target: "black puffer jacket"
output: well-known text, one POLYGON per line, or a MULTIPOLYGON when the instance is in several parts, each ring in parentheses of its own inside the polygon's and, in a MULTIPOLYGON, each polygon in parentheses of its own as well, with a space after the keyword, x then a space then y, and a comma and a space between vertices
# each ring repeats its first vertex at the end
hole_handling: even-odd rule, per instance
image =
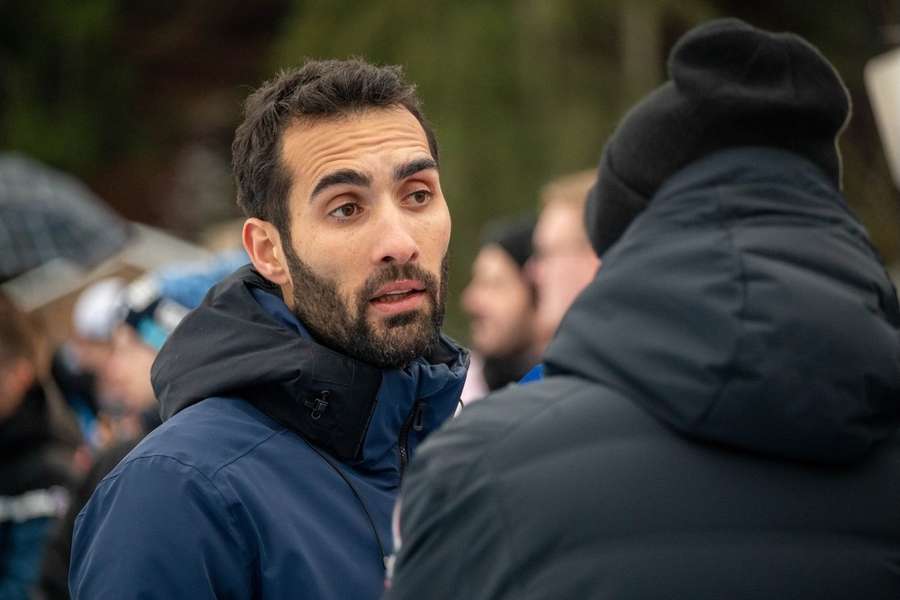
POLYGON ((403 488, 399 525, 402 542, 389 598, 642 599, 900 599, 900 314, 895 293, 863 229, 819 168, 792 154, 754 147, 720 152, 686 168, 668 182, 604 260, 604 268, 567 315, 546 356, 546 379, 540 383, 511 387, 467 409, 421 448, 403 488))

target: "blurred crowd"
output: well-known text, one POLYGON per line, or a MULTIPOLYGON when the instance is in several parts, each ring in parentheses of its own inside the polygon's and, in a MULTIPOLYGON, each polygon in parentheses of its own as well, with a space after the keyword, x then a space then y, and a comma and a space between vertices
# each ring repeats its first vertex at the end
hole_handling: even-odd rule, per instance
POLYGON ((462 294, 462 305, 470 321, 472 360, 462 402, 469 402, 510 383, 519 381, 540 363, 540 358, 573 300, 596 274, 601 262, 590 245, 583 223, 584 206, 588 191, 596 179, 595 171, 591 169, 562 176, 550 182, 539 192, 540 210, 537 220, 527 215, 512 216, 486 225, 479 250, 472 266, 471 279, 462 294))
MULTIPOLYGON (((161 345, 187 312, 198 305, 213 284, 248 261, 242 249, 219 251, 204 261, 178 261, 129 279, 120 276, 90 278, 99 271, 81 272, 66 323, 58 317, 51 321, 41 309, 28 313, 14 301, 15 286, 8 286, 12 293, 0 292, 0 445, 0 533, 0 598, 69 598, 67 578, 72 531, 77 516, 98 482, 149 432, 160 423, 159 409, 150 379, 151 366, 161 345)), ((114 251, 106 260, 116 263, 121 251, 114 251)), ((52 304, 49 315, 61 310, 58 304, 52 304)))

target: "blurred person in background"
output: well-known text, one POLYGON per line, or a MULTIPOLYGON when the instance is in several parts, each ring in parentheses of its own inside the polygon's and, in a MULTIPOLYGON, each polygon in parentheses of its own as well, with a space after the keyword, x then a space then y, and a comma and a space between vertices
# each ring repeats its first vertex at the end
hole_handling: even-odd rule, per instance
POLYGON ((422 447, 405 480, 396 529, 400 549, 388 599, 567 599, 598 598, 880 600, 900 598, 900 310, 896 292, 868 236, 840 193, 842 174, 837 139, 849 119, 850 98, 837 72, 818 50, 795 34, 766 32, 732 19, 709 22, 686 33, 669 54, 669 80, 629 111, 606 146, 586 211, 589 236, 605 266, 567 313, 545 356, 544 381, 499 391, 461 413, 422 447))
MULTIPOLYGON (((176 263, 144 276, 122 288, 116 296, 118 305, 109 311, 118 321, 102 319, 102 327, 93 329, 94 350, 106 357, 103 365, 96 365, 106 398, 100 409, 112 412, 108 418, 112 434, 104 447, 99 449, 90 470, 77 488, 71 505, 53 538, 44 559, 41 576, 42 599, 53 600, 69 598, 67 581, 72 537, 75 519, 99 483, 146 435, 160 424, 159 407, 151 383, 151 366, 165 340, 189 311, 199 305, 210 287, 247 262, 247 255, 241 251, 220 253, 213 261, 176 263), (99 345, 97 333, 112 331, 108 350, 99 345)), ((82 343, 89 332, 85 323, 78 327, 78 319, 84 319, 78 302, 73 313, 82 343)), ((85 305, 102 308, 104 303, 96 301, 96 291, 90 288, 83 293, 90 302, 85 305)), ((94 323, 99 325, 100 313, 93 312, 94 323)))
POLYGON ((116 438, 130 440, 141 437, 160 424, 159 405, 151 383, 150 373, 153 362, 168 337, 188 313, 199 305, 210 288, 247 263, 249 259, 244 250, 227 250, 216 254, 210 261, 174 263, 142 277, 129 284, 122 297, 123 310, 120 323, 114 327, 111 339, 112 350, 102 371, 102 379, 108 406, 116 422, 116 438))
POLYGON ((81 440, 77 423, 48 376, 43 339, 26 315, 5 295, 0 294, 0 599, 11 600, 30 598, 38 581, 41 561, 52 529, 67 508, 70 490, 76 478, 73 468, 74 453, 81 440))
POLYGON ((590 245, 584 223, 584 208, 588 192, 596 180, 596 172, 591 169, 559 177, 545 185, 540 194, 542 207, 534 233, 533 242, 533 254, 529 262, 529 269, 537 291, 537 310, 538 332, 543 348, 549 343, 558 328, 563 316, 577 296, 594 278, 601 263, 590 245))
POLYGON ((126 311, 124 297, 127 283, 123 278, 111 277, 92 283, 80 294, 72 310, 73 333, 70 339, 55 353, 66 366, 64 371, 71 374, 71 378, 81 382, 79 386, 72 385, 63 390, 66 399, 77 415, 85 438, 93 449, 108 443, 110 436, 108 428, 100 419, 104 404, 104 396, 109 396, 109 391, 103 388, 106 379, 102 376, 110 362, 113 351, 113 333, 120 323, 126 311))
POLYGON ((481 246, 472 267, 472 278, 462 294, 462 306, 470 321, 470 335, 474 352, 462 398, 464 403, 518 380, 539 362, 541 348, 537 337, 536 322, 536 290, 525 270, 525 265, 532 253, 533 218, 500 221, 486 225, 481 246))
POLYGON ((69 588, 75 598, 246 598, 375 599, 383 592, 385 561, 390 552, 390 515, 404 469, 416 446, 456 410, 469 355, 441 333, 451 221, 441 189, 436 141, 419 110, 416 94, 397 67, 378 67, 359 61, 309 61, 268 81, 249 97, 232 149, 239 204, 247 216, 242 241, 253 263, 218 284, 167 340, 153 366, 152 379, 164 421, 101 482, 75 524, 69 588))

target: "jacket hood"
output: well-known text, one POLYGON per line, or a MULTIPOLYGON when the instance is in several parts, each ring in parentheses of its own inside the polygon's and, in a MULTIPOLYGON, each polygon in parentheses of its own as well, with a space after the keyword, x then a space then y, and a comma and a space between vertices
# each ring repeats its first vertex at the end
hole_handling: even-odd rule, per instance
POLYGON ((689 437, 772 456, 823 463, 851 463, 866 455, 872 447, 895 432, 900 420, 900 313, 894 289, 862 225, 852 216, 839 192, 818 167, 797 155, 773 149, 741 148, 713 154, 678 173, 664 185, 618 243, 604 257, 603 269, 570 309, 545 357, 547 375, 572 374, 622 390, 655 416, 689 437))
POLYGON ((428 360, 420 358, 402 369, 387 372, 332 350, 315 342, 281 299, 280 289, 247 265, 211 289, 201 305, 186 316, 165 343, 152 368, 152 380, 164 421, 189 406, 211 397, 237 397, 247 401, 278 422, 345 461, 368 461, 382 459, 389 448, 396 446, 398 432, 417 400, 430 407, 423 436, 452 414, 465 377, 469 354, 443 335, 440 349, 428 360))

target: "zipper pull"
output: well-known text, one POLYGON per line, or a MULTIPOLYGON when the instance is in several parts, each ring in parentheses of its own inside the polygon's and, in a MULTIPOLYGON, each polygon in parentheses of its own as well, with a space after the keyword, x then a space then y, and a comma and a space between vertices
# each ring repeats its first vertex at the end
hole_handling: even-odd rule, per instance
POLYGON ((313 420, 319 420, 329 404, 330 390, 322 390, 317 397, 304 401, 304 406, 311 409, 310 415, 313 420))
POLYGON ((420 432, 424 430, 424 424, 425 402, 417 402, 415 409, 413 421, 413 431, 420 432))

